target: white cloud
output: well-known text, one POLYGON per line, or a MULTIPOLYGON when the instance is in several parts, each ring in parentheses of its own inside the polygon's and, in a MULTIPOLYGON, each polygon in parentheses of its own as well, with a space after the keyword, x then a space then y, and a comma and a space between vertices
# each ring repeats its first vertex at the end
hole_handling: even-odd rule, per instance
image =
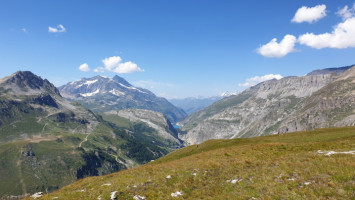
POLYGON ((84 71, 85 72, 90 71, 90 69, 87 63, 84 63, 80 65, 79 68, 80 71, 84 71))
POLYGON ((340 23, 334 27, 332 32, 330 33, 325 33, 317 35, 313 33, 308 33, 301 35, 298 39, 300 44, 306 45, 310 47, 318 49, 327 48, 336 48, 341 49, 351 47, 355 47, 355 17, 353 17, 345 20, 344 22, 340 23))
POLYGON ((98 67, 94 69, 94 72, 101 73, 105 72, 105 68, 103 67, 98 67))
POLYGON ((337 14, 343 18, 343 20, 345 20, 351 18, 355 16, 355 3, 354 3, 352 8, 349 9, 348 6, 346 6, 342 9, 339 9, 337 13, 335 14, 337 14))
POLYGON ((48 32, 53 33, 59 33, 67 31, 66 30, 66 28, 61 24, 59 24, 56 28, 54 27, 49 26, 48 28, 48 32))
POLYGON ((314 7, 308 7, 304 6, 298 9, 295 15, 291 21, 296 23, 300 23, 305 22, 312 23, 317 21, 326 16, 326 5, 318 5, 314 7))
POLYGON ((266 57, 276 57, 280 58, 292 52, 295 52, 296 50, 294 47, 297 40, 295 36, 291 35, 286 35, 279 44, 278 42, 277 44, 277 40, 276 38, 272 39, 269 43, 266 44, 257 49, 257 52, 262 55, 266 57))
POLYGON ((21 31, 25 33, 28 33, 28 30, 26 28, 22 28, 21 31))
POLYGON ((279 79, 283 78, 283 76, 279 74, 266 74, 268 75, 261 76, 257 76, 247 79, 246 80, 244 83, 239 83, 238 86, 241 87, 250 87, 255 85, 261 82, 267 81, 268 80, 275 79, 279 80, 279 79))
POLYGON ((138 67, 137 64, 134 63, 130 61, 122 63, 122 59, 118 56, 111 56, 113 57, 106 58, 102 60, 104 67, 99 67, 94 70, 95 72, 99 72, 110 71, 121 74, 123 73, 127 73, 140 72, 144 71, 144 70, 138 67))
POLYGON ((120 63, 123 60, 118 56, 111 56, 113 57, 106 58, 102 60, 103 63, 105 67, 108 71, 112 71, 116 68, 117 68, 120 63))

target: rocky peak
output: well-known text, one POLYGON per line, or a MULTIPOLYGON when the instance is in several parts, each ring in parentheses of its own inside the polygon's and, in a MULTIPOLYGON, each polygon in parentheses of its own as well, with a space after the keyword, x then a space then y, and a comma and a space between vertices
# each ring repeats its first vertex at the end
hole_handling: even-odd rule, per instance
POLYGON ((39 91, 52 93, 56 94, 60 96, 59 90, 52 84, 46 79, 42 79, 41 77, 36 75, 29 71, 19 71, 9 76, 4 78, 0 83, 2 86, 9 87, 15 91, 18 89, 22 90, 26 90, 39 91), (18 88, 14 88, 14 86, 16 87, 18 88))
POLYGON ((327 68, 323 69, 315 70, 307 74, 308 75, 313 75, 328 74, 332 73, 340 75, 338 74, 340 74, 354 66, 355 65, 351 65, 351 66, 340 67, 336 68, 327 68))
POLYGON ((133 86, 129 83, 123 78, 117 75, 116 74, 113 78, 113 80, 114 80, 122 84, 125 84, 123 85, 130 87, 131 86, 133 86))

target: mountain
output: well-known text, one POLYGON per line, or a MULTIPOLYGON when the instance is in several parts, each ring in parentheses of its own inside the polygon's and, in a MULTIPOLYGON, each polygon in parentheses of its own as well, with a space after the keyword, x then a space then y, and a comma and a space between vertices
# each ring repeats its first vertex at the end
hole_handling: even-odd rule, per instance
POLYGON ((333 73, 338 74, 338 75, 351 68, 353 65, 349 66, 347 66, 335 68, 329 68, 317 70, 315 70, 307 74, 308 75, 313 75, 326 74, 333 73))
POLYGON ((120 110, 129 108, 144 109, 160 112, 163 113, 173 124, 183 119, 188 115, 181 109, 176 107, 164 98, 158 97, 148 90, 141 88, 135 87, 122 78, 116 75, 112 78, 109 78, 101 76, 97 76, 90 78, 84 78, 78 81, 69 83, 63 86, 59 87, 61 94, 65 97, 75 101, 79 102, 86 107, 96 112, 105 112, 115 110, 120 110))
POLYGON ((124 109, 126 110, 112 111, 106 112, 102 114, 103 118, 108 121, 113 123, 120 127, 125 127, 128 132, 134 132, 136 137, 155 145, 165 147, 169 147, 174 150, 182 147, 182 141, 178 137, 178 133, 169 120, 161 113, 149 110, 139 109, 124 109), (141 126, 144 124, 145 126, 141 126))
POLYGON ((263 82, 244 91, 240 94, 223 99, 200 111, 191 115, 181 123, 181 139, 185 140, 188 144, 197 144, 210 139, 234 138, 243 137, 253 137, 262 135, 277 134, 295 131, 310 130, 316 128, 339 126, 350 126, 355 125, 355 109, 353 90, 354 82, 354 66, 339 75, 332 70, 320 70, 325 73, 318 73, 314 75, 308 75, 300 77, 288 77, 278 80, 271 80, 263 82))
MULTIPOLYGON (((38 191, 51 192, 76 180, 89 176, 94 176, 107 174, 149 162, 169 153, 177 144, 162 143, 154 144, 141 136, 148 131, 158 132, 144 123, 138 124, 136 129, 130 130, 106 121, 100 116, 83 107, 77 103, 73 103, 63 98, 54 85, 31 72, 19 71, 7 77, 0 79, 0 190, 0 199, 15 198, 20 198, 38 191)), ((154 134, 148 139, 155 139, 154 134)))
POLYGON ((311 131, 292 133, 288 134, 226 140, 211 140, 198 145, 194 145, 178 150, 148 164, 142 166, 101 177, 90 177, 72 184, 54 193, 46 195, 38 199, 65 199, 69 200, 84 199, 152 199, 156 200, 165 199, 262 199, 354 199, 354 185, 355 127, 323 129, 311 131))
POLYGON ((188 114, 190 114, 198 111, 201 110, 206 107, 223 98, 225 96, 215 96, 211 97, 205 98, 200 97, 194 98, 195 97, 191 97, 180 99, 169 99, 170 102, 177 107, 181 108, 188 114))

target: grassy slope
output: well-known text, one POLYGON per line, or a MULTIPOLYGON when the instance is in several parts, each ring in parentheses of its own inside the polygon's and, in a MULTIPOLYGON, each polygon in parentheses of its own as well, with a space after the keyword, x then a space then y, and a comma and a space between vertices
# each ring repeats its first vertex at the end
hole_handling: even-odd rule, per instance
POLYGON ((355 155, 348 155, 340 154, 328 156, 317 153, 318 150, 325 150, 344 151, 355 150, 355 127, 343 128, 321 129, 315 131, 291 133, 283 135, 267 136, 255 138, 226 140, 211 140, 199 145, 190 146, 174 152, 162 158, 143 166, 100 177, 93 177, 80 180, 53 193, 41 199, 51 199, 55 197, 62 199, 98 199, 99 195, 103 199, 110 199, 111 191, 118 191, 118 199, 131 199, 136 195, 144 196, 148 199, 250 199, 254 198, 263 199, 355 199, 355 155), (182 190, 184 196, 171 198, 171 193, 182 190), (242 180, 234 184, 226 181, 234 179, 242 180), (111 183, 110 187, 102 185, 107 183, 111 183), (170 180, 165 177, 171 175, 170 180))

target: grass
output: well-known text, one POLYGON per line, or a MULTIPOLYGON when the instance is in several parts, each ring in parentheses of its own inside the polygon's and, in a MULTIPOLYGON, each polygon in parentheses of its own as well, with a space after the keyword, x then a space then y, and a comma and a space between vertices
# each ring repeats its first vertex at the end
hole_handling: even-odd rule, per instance
POLYGON ((104 176, 86 178, 78 181, 55 192, 42 197, 41 199, 52 199, 56 197, 63 199, 109 199, 111 191, 118 191, 118 199, 132 199, 136 195, 144 196, 148 199, 276 199, 355 199, 355 155, 346 155, 340 154, 329 156, 317 153, 318 150, 348 151, 355 150, 355 127, 320 129, 314 131, 293 133, 281 135, 267 136, 253 138, 226 140, 211 140, 201 144, 187 147, 176 151, 151 163, 135 168, 104 176), (182 191, 183 195, 178 197, 172 197, 171 193, 182 191), (239 180, 235 184, 227 180, 239 180), (105 187, 106 182, 112 184, 105 187), (171 179, 165 178, 171 174, 171 179))

